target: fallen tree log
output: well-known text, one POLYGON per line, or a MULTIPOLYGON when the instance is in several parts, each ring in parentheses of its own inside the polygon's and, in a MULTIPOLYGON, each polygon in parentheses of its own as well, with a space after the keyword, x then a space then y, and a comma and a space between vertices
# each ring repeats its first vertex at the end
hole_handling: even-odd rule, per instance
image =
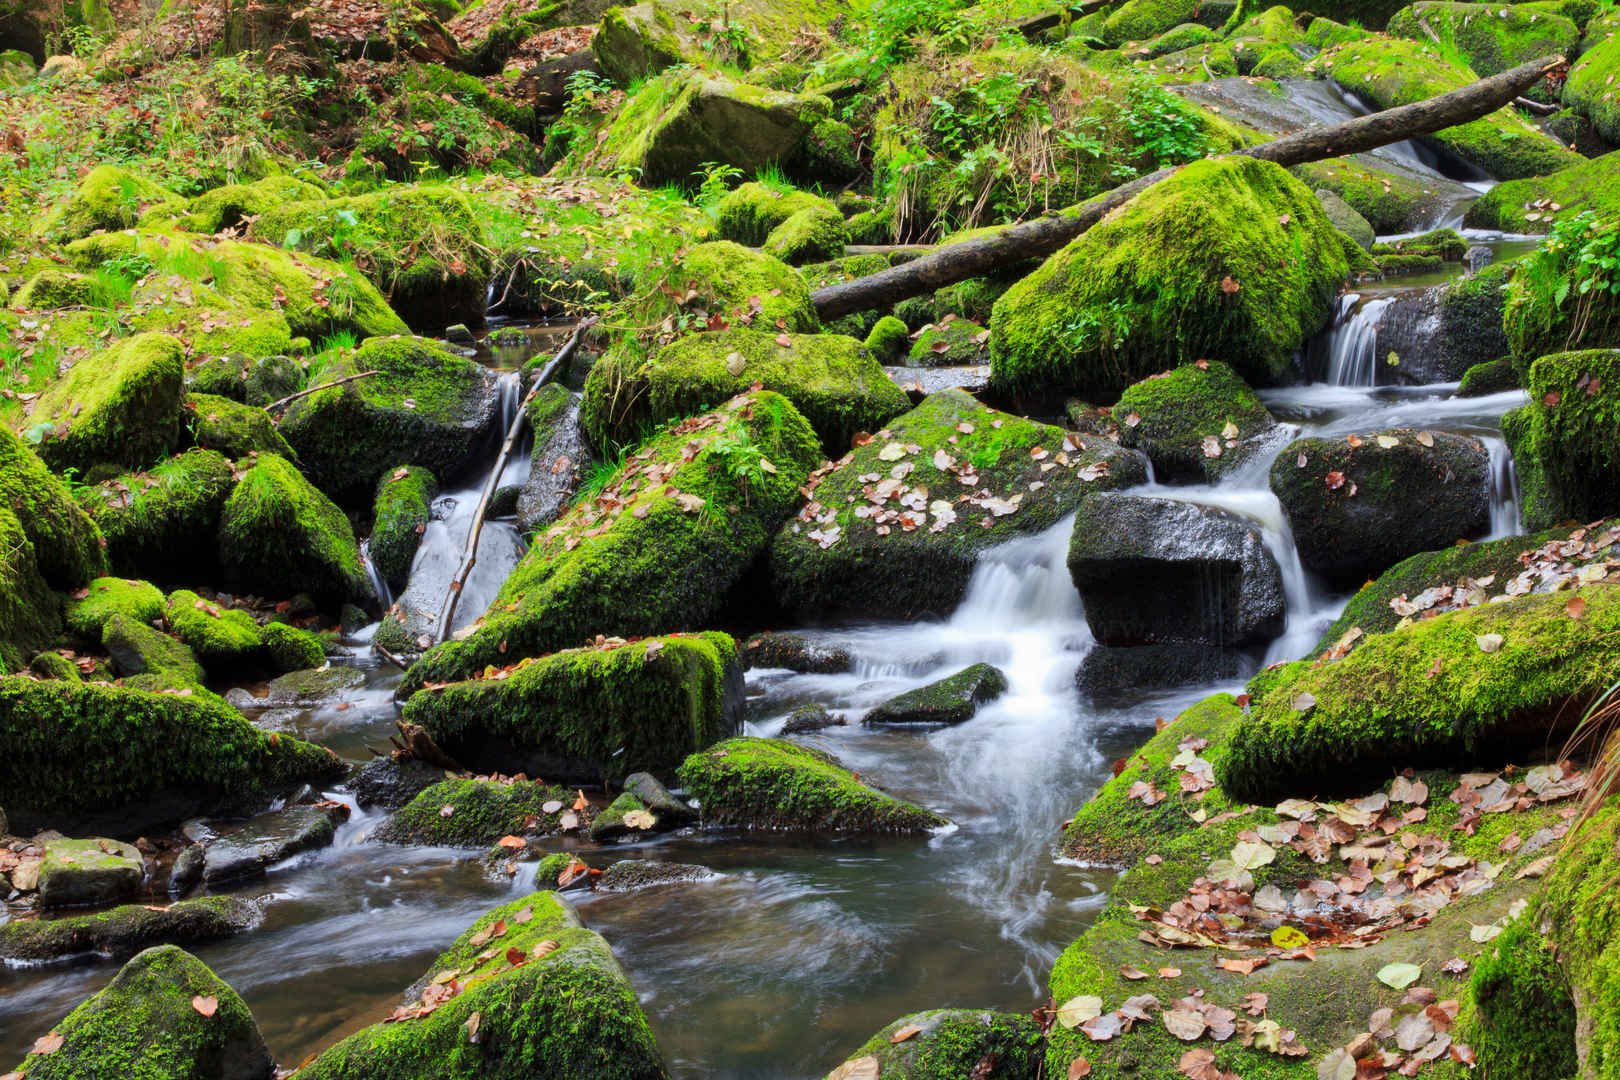
MULTIPOLYGON (((1028 222, 1008 226, 994 234, 936 248, 931 253, 871 275, 816 290, 811 298, 819 317, 826 319, 887 305, 1026 260, 1043 258, 1057 251, 1139 193, 1174 174, 1175 168, 1166 168, 1127 183, 1075 207, 1028 222)), ((1361 152, 1472 121, 1509 104, 1566 61, 1560 56, 1547 56, 1427 100, 1396 107, 1324 127, 1315 127, 1224 155, 1256 157, 1286 167, 1361 152)))

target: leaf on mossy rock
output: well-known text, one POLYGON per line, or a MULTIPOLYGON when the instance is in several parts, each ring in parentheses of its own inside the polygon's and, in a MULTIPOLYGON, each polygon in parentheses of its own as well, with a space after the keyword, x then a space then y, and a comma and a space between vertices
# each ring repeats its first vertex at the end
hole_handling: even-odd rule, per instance
POLYGON ((1059 1007, 1057 1017, 1060 1023, 1067 1029, 1071 1030, 1100 1015, 1102 1008, 1102 998, 1092 995, 1080 995, 1072 998, 1059 1007))
POLYGON ((1393 962, 1380 969, 1377 974, 1378 980, 1391 988, 1403 990, 1415 983, 1422 973, 1422 966, 1406 962, 1393 962))

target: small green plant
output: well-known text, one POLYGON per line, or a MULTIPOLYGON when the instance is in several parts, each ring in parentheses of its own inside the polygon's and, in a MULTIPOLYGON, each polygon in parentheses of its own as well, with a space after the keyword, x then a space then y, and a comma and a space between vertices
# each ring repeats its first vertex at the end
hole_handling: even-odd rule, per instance
POLYGON ((717 205, 738 181, 745 175, 741 169, 727 164, 706 161, 694 175, 700 178, 699 187, 696 199, 696 205, 712 214, 717 205))
POLYGON ((741 486, 745 503, 749 492, 757 485, 764 485, 767 474, 776 472, 775 466, 769 462, 760 448, 743 429, 717 439, 708 447, 708 453, 720 461, 727 474, 741 486))
POLYGON ((1141 152, 1150 158, 1157 168, 1190 162, 1205 156, 1209 149, 1209 142, 1198 119, 1181 99, 1158 84, 1142 79, 1135 79, 1127 92, 1125 109, 1122 114, 1124 124, 1136 141, 1141 152))
POLYGON ((1539 306, 1548 322, 1573 301, 1571 327, 1566 344, 1570 348, 1583 341, 1596 323, 1613 320, 1620 295, 1620 218, 1605 219, 1588 212, 1558 220, 1547 240, 1526 260, 1523 271, 1527 297, 1547 298, 1550 303, 1539 306))

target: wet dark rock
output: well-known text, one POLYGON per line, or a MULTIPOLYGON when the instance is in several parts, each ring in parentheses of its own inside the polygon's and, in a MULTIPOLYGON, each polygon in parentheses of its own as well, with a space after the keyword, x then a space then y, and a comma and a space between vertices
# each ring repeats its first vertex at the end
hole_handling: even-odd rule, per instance
POLYGON ((200 843, 192 843, 185 848, 175 860, 171 868, 168 887, 171 895, 177 896, 184 895, 201 882, 206 861, 205 846, 200 843))
POLYGON ((100 838, 80 839, 55 838, 45 843, 45 854, 38 878, 39 904, 45 908, 56 908, 104 905, 132 897, 139 892, 145 875, 144 860, 133 844, 100 838))
POLYGON ((1375 365, 1380 382, 1414 385, 1458 381, 1469 367, 1502 357, 1510 351, 1502 323, 1504 296, 1501 289, 1510 268, 1506 265, 1486 268, 1485 272, 1442 285, 1398 292, 1380 315, 1374 347, 1375 365))
POLYGON ((624 790, 638 799, 651 811, 666 820, 673 822, 685 822, 697 819, 697 812, 672 793, 657 778, 646 772, 637 772, 625 778, 624 790))
POLYGON ((975 395, 982 394, 989 386, 991 371, 990 364, 923 368, 903 366, 886 366, 885 370, 893 381, 905 392, 914 404, 919 404, 928 396, 943 390, 956 389, 975 395))
POLYGON ((476 340, 470 329, 463 323, 456 323, 446 327, 444 331, 444 340, 452 344, 462 346, 472 346, 476 344, 476 340))
POLYGON ((435 846, 486 847, 506 835, 540 836, 557 833, 568 820, 582 821, 586 815, 572 813, 573 791, 532 781, 501 782, 451 778, 423 789, 417 796, 377 828, 372 837, 380 842, 435 846))
POLYGON ((270 682, 267 695, 262 698, 252 698, 252 708, 308 707, 340 700, 349 693, 364 686, 366 679, 364 672, 356 667, 330 664, 324 667, 289 673, 278 677, 270 682))
POLYGON ((720 876, 714 871, 701 865, 673 863, 651 860, 621 860, 610 865, 595 882, 595 889, 606 892, 624 892, 666 885, 702 882, 720 876))
POLYGON ((494 519, 511 517, 515 515, 517 507, 523 488, 517 485, 508 485, 498 489, 492 494, 486 510, 486 517, 494 519))
POLYGON ((627 791, 622 793, 592 821, 588 834, 593 841, 602 842, 651 832, 665 824, 635 795, 627 791))
POLYGON ((238 897, 222 896, 183 901, 170 906, 126 905, 100 912, 46 920, 15 920, 0 926, 0 960, 36 963, 60 960, 92 953, 121 959, 158 944, 192 945, 227 937, 252 929, 261 916, 257 906, 238 897))
POLYGON ((1484 533, 1489 526, 1490 455, 1478 440, 1467 436, 1400 429, 1331 439, 1307 438, 1290 443, 1273 463, 1269 483, 1287 515, 1302 565, 1341 585, 1358 585, 1412 554, 1439 549, 1484 533))
POLYGON ((528 406, 528 414, 535 434, 529 475, 517 500, 516 512, 520 529, 527 531, 545 527, 555 520, 572 501, 585 470, 594 460, 580 425, 578 398, 559 384, 548 384, 537 393, 528 406))
POLYGON ((847 720, 843 715, 831 713, 825 706, 818 703, 811 703, 799 707, 792 712, 779 733, 784 736, 813 733, 831 726, 840 726, 846 724, 847 720))
POLYGON ((1084 603, 1087 621, 1099 643, 1120 646, 1189 642, 1236 647, 1265 642, 1283 629, 1284 601, 1281 572, 1256 523, 1223 510, 1174 500, 1103 492, 1081 502, 1068 555, 1068 567, 1084 603))
POLYGON ((397 760, 390 756, 375 758, 360 768, 350 782, 349 787, 361 809, 378 808, 391 811, 403 807, 423 790, 445 779, 445 769, 415 759, 397 760))
POLYGON ((1495 255, 1493 248, 1483 245, 1474 245, 1467 248, 1464 254, 1464 261, 1470 273, 1477 273, 1486 266, 1493 262, 1495 255))
POLYGON ((353 604, 345 603, 340 607, 339 620, 341 632, 345 635, 351 635, 359 631, 369 624, 372 620, 363 609, 353 604))
POLYGON ((948 677, 898 696, 883 703, 867 714, 865 724, 872 725, 915 723, 959 724, 971 719, 980 706, 994 700, 1007 690, 1007 681, 1003 672, 989 664, 978 662, 948 677))
POLYGON ((1189 644, 1159 644, 1130 647, 1094 646, 1083 659, 1075 677, 1078 690, 1093 698, 1105 698, 1139 692, 1233 680, 1242 676, 1249 665, 1242 653, 1236 650, 1189 644))
POLYGON ((210 885, 260 875, 271 865, 300 853, 329 845, 335 837, 337 825, 349 817, 348 807, 340 803, 318 806, 300 806, 263 814, 249 820, 238 830, 212 841, 205 849, 203 880, 210 885))
POLYGON ((802 673, 827 674, 842 674, 853 669, 853 659, 846 649, 824 645, 797 634, 770 632, 756 635, 745 642, 742 654, 744 664, 749 668, 782 668, 802 673))

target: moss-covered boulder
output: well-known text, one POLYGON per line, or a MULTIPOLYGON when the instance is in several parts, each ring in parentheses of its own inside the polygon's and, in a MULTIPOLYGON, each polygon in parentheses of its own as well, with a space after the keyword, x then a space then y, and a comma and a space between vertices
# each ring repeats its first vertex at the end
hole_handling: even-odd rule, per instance
POLYGON ((58 242, 76 240, 98 230, 113 231, 132 227, 145 209, 154 204, 178 199, 173 193, 136 172, 116 165, 106 164, 95 167, 80 180, 71 192, 50 209, 40 221, 36 230, 39 234, 58 242))
POLYGON ((1277 165, 1246 158, 1198 161, 1150 189, 1055 254, 996 301, 990 327, 994 382, 1010 390, 1037 394, 1098 393, 1111 396, 1149 373, 1202 358, 1225 361, 1250 383, 1271 383, 1288 367, 1297 348, 1328 321, 1336 292, 1349 271, 1343 240, 1310 190, 1277 165))
POLYGON ((948 1077, 969 1077, 986 1061, 993 1062, 994 1075, 1009 1080, 1040 1080, 1044 1058, 1044 1038, 1039 1025, 1030 1016, 964 1009, 941 1009, 909 1014, 886 1026, 855 1052, 830 1077, 880 1076, 888 1080, 931 1080, 948 1077))
POLYGON ((339 509, 282 457, 263 454, 239 479, 220 513, 219 557, 228 579, 237 587, 272 596, 288 597, 304 592, 333 605, 344 601, 367 605, 376 601, 349 521, 339 509))
POLYGON ((957 724, 970 720, 980 707, 996 699, 1007 691, 1008 683, 1003 672, 988 663, 977 663, 935 682, 887 700, 869 712, 864 722, 869 725, 916 723, 957 724))
POLYGON ((1620 101, 1616 97, 1614 86, 1620 70, 1620 32, 1611 32, 1577 59, 1571 68, 1564 86, 1563 101, 1588 116, 1598 131, 1610 145, 1620 144, 1620 101))
POLYGON ((1056 524, 1090 492, 1146 482, 1145 459, 1102 438, 1071 437, 1065 430, 989 409, 959 390, 936 392, 823 473, 811 499, 771 543, 770 567, 776 599, 799 619, 815 620, 841 615, 905 618, 949 614, 961 598, 980 552, 1008 539, 1037 533, 1056 524))
POLYGON ((60 917, 47 920, 13 920, 0 926, 0 960, 36 964, 67 960, 92 953, 121 960, 150 947, 162 945, 194 945, 225 938, 249 930, 260 921, 258 906, 237 896, 217 896, 188 900, 166 907, 132 904, 101 912, 60 917))
POLYGON ((146 624, 138 622, 122 614, 113 614, 102 625, 101 645, 108 655, 113 669, 123 685, 150 692, 188 696, 204 692, 205 672, 188 645, 146 624))
POLYGON ((905 359, 906 366, 916 367, 941 367, 985 363, 989 358, 988 344, 989 332, 977 324, 966 319, 947 316, 939 322, 925 325, 908 342, 905 359))
POLYGON ((326 649, 320 636, 310 631, 280 622, 270 622, 259 628, 264 647, 262 660, 272 672, 285 673, 317 667, 326 662, 326 649))
POLYGON ((1249 459, 1277 424, 1249 386, 1225 363, 1208 361, 1177 367, 1127 387, 1113 411, 1120 419, 1120 443, 1146 453, 1160 481, 1197 480, 1212 482, 1249 459))
POLYGON ((862 782, 828 753, 779 740, 739 736, 688 758, 679 768, 678 779, 690 796, 697 800, 705 823, 750 828, 835 833, 922 833, 948 824, 946 819, 930 811, 896 799, 862 782))
MULTIPOLYGON (((683 306, 732 326, 768 328, 793 333, 814 333, 821 327, 810 300, 810 291, 801 273, 772 256, 750 250, 730 241, 715 241, 694 246, 671 265, 656 268, 668 286, 674 288, 683 306)), ((655 280, 638 280, 638 285, 644 289, 658 286, 655 280)))
POLYGON ((244 458, 259 453, 272 453, 295 459, 296 454, 279 431, 271 415, 258 406, 243 404, 225 397, 192 393, 185 398, 185 419, 192 432, 198 447, 214 450, 231 459, 244 458))
POLYGON ((1117 493, 1100 493, 1080 503, 1067 558, 1068 570, 1081 596, 1093 635, 1104 645, 1131 646, 1182 642, 1231 647, 1262 644, 1282 630, 1285 607, 1281 572, 1256 522, 1224 510, 1175 500, 1117 493))
POLYGON ((669 772, 686 757, 737 731, 741 718, 741 668, 733 641, 724 634, 708 632, 694 636, 669 636, 610 646, 572 650, 522 662, 511 672, 435 688, 413 697, 405 706, 405 720, 422 726, 442 749, 460 763, 479 772, 521 773, 582 781, 619 780, 636 771, 669 772))
POLYGON ((38 872, 39 905, 45 909, 101 906, 129 899, 138 893, 145 878, 144 858, 134 845, 101 838, 73 839, 49 839, 43 846, 43 859, 38 872))
POLYGON ((777 335, 765 330, 732 329, 683 337, 644 359, 630 351, 610 352, 592 368, 581 404, 581 424, 595 445, 629 445, 648 431, 671 420, 689 416, 758 384, 789 399, 816 431, 828 456, 836 458, 846 452, 855 433, 875 430, 907 409, 907 399, 861 342, 841 335, 777 335))
POLYGON ((92 305, 96 298, 96 284, 89 275, 48 266, 32 275, 17 291, 11 299, 10 306, 21 311, 40 311, 92 305))
POLYGON ((344 503, 358 503, 370 497, 377 477, 399 465, 420 465, 447 481, 465 471, 478 450, 497 437, 501 417, 495 375, 488 369, 427 339, 405 337, 368 340, 354 351, 330 355, 310 376, 312 386, 373 370, 376 374, 317 392, 289 405, 279 427, 313 481, 344 503))
POLYGON ((683 68, 648 79, 622 106, 589 162, 605 173, 632 172, 640 183, 653 186, 670 183, 691 186, 706 163, 728 164, 750 173, 792 157, 816 124, 829 118, 831 104, 824 96, 765 89, 683 68))
POLYGON ((1610 217, 1620 212, 1620 150, 1565 167, 1547 175, 1504 182, 1495 186, 1470 205, 1463 223, 1468 227, 1528 233, 1547 231, 1558 218, 1590 210, 1610 217))
POLYGON ((1374 576, 1410 555, 1438 548, 1485 533, 1490 523, 1490 465, 1488 452, 1478 440, 1462 435, 1398 429, 1329 439, 1312 437, 1290 443, 1271 465, 1270 486, 1286 513, 1303 566, 1339 584, 1353 584, 1374 576))
POLYGON ((0 597, 0 671, 13 672, 23 670, 35 653, 51 644, 59 629, 61 616, 59 601, 40 571, 36 547, 16 514, 0 507, 0 597))
POLYGON ((61 482, 22 439, 0 427, 0 504, 14 512, 21 529, 35 548, 33 556, 44 579, 57 589, 71 590, 106 572, 107 564, 101 533, 61 482))
POLYGON ((373 525, 368 550, 373 565, 390 587, 397 590, 404 586, 424 531, 431 516, 431 504, 438 491, 437 481, 428 469, 406 466, 384 473, 378 483, 374 502, 373 525))
POLYGON ((1620 375, 1620 350, 1604 349, 1550 355, 1540 358, 1529 368, 1530 403, 1503 416, 1501 427, 1519 474, 1522 522, 1526 527, 1538 529, 1569 518, 1595 518, 1620 507, 1620 462, 1614 455, 1611 433, 1616 385, 1609 380, 1620 375))
POLYGON ((583 927, 571 908, 553 892, 543 892, 512 901, 482 916, 435 961, 398 1010, 400 1021, 367 1027, 327 1050, 299 1072, 309 1080, 393 1080, 398 1077, 424 1075, 491 1080, 524 1080, 541 1075, 587 1080, 664 1080, 666 1074, 656 1043, 634 991, 604 939, 583 927))
POLYGON ((762 246, 765 252, 791 265, 799 265, 833 259, 842 255, 850 239, 843 215, 833 206, 807 207, 793 214, 772 230, 762 246))
POLYGON ((257 218, 290 203, 302 203, 324 198, 325 194, 320 187, 285 174, 275 174, 247 183, 225 184, 186 200, 184 205, 165 206, 143 218, 143 225, 154 218, 166 219, 170 217, 180 226, 191 231, 208 234, 239 227, 248 219, 257 218))
POLYGON ((818 208, 838 209, 832 201, 806 191, 769 186, 760 182, 752 181, 741 185, 722 198, 714 209, 715 224, 721 238, 751 247, 762 246, 775 229, 800 211, 818 208))
POLYGON ((1262 800, 1284 790, 1341 791, 1384 773, 1387 764, 1421 765, 1439 760, 1467 761, 1515 747, 1543 746, 1578 719, 1587 695, 1610 684, 1620 672, 1620 648, 1610 636, 1620 624, 1620 596, 1601 584, 1581 590, 1584 603, 1578 619, 1559 595, 1534 595, 1445 614, 1369 640, 1341 660, 1327 662, 1299 662, 1271 675, 1252 711, 1234 731, 1230 758, 1216 771, 1226 789, 1240 797, 1262 800))
POLYGON ((911 347, 910 333, 906 323, 892 315, 884 315, 872 327, 865 341, 866 348, 884 364, 896 364, 906 357, 911 347))
POLYGON ((377 828, 373 838, 388 843, 455 847, 486 848, 506 835, 545 836, 560 832, 559 817, 574 801, 573 790, 537 781, 519 780, 508 781, 446 778, 422 787, 377 828))
POLYGON ((714 412, 685 421, 636 452, 594 498, 577 503, 533 543, 472 635, 439 645, 408 670, 406 687, 465 679, 485 669, 587 642, 599 634, 633 636, 704 624, 717 610, 799 498, 798 491, 822 456, 812 428, 784 397, 767 390, 737 396, 714 412))
POLYGON ((1106 44, 1116 47, 1132 41, 1148 41, 1184 23, 1197 23, 1201 5, 1195 0, 1128 0, 1109 14, 1101 26, 1099 36, 1106 44))
POLYGON ((1517 263, 1506 289, 1503 324, 1516 369, 1527 384, 1531 362, 1545 355, 1576 349, 1620 346, 1620 296, 1610 291, 1610 271, 1604 266, 1620 234, 1620 217, 1584 213, 1558 224, 1556 238, 1517 263))
MULTIPOLYGON (((1347 43, 1326 51, 1313 62, 1317 71, 1381 109, 1415 103, 1475 82, 1475 73, 1444 58, 1435 45, 1396 38, 1377 37, 1347 43)), ((1426 138, 1498 179, 1513 179, 1550 173, 1583 160, 1508 107, 1477 120, 1440 131, 1426 138)))
POLYGON ((683 32, 671 13, 657 0, 647 0, 633 5, 613 5, 605 12, 591 42, 591 49, 603 73, 622 87, 632 87, 669 68, 688 61, 695 50, 689 31, 683 32))
MULTIPOLYGON (((1318 193, 1328 191, 1338 195, 1380 235, 1415 232, 1428 226, 1448 203, 1448 198, 1463 196, 1461 184, 1451 187, 1417 177, 1393 167, 1371 155, 1359 155, 1303 164, 1290 170, 1318 193)), ((1312 25, 1321 25, 1329 20, 1317 19, 1312 25)))
POLYGON ((1464 372, 1456 393, 1461 398, 1484 396, 1512 391, 1519 388, 1518 376, 1510 360, 1502 358, 1469 366, 1464 372))
POLYGON ((265 644, 258 624, 246 610, 226 607, 200 597, 194 592, 182 589, 171 593, 166 599, 164 609, 165 619, 173 633, 189 647, 208 671, 217 674, 248 665, 257 660, 265 644))
POLYGON ((74 365, 63 379, 50 385, 35 402, 29 423, 46 425, 39 446, 40 456, 55 469, 75 467, 83 473, 98 465, 111 464, 143 469, 165 455, 179 442, 183 383, 183 357, 180 343, 166 334, 140 334, 74 365))
POLYGON ((217 535, 221 511, 237 480, 232 463, 215 450, 190 450, 143 472, 124 474, 81 492, 81 501, 106 540, 106 556, 115 572, 172 586, 209 580, 219 564, 217 535))
POLYGON ((214 356, 195 362, 187 371, 188 386, 193 396, 222 397, 249 405, 260 406, 268 405, 304 388, 307 373, 304 362, 284 354, 262 357, 214 356))
POLYGON ((233 989, 196 958, 176 946, 166 945, 145 950, 127 962, 110 983, 56 1024, 52 1030, 54 1049, 28 1054, 16 1070, 36 1080, 84 1080, 125 1076, 145 1076, 160 1080, 271 1080, 276 1066, 247 1006, 233 989), (205 999, 213 1004, 207 1011, 194 1003, 205 999))
POLYGON ((1526 8, 1434 0, 1420 0, 1390 18, 1388 33, 1419 42, 1431 42, 1462 55, 1470 70, 1482 78, 1548 55, 1574 56, 1581 34, 1573 20, 1540 4, 1526 8))
POLYGON ((85 642, 100 643, 103 625, 114 615, 124 615, 140 623, 151 623, 164 616, 164 594, 150 582, 108 577, 94 580, 73 595, 64 610, 64 622, 68 631, 85 642))

